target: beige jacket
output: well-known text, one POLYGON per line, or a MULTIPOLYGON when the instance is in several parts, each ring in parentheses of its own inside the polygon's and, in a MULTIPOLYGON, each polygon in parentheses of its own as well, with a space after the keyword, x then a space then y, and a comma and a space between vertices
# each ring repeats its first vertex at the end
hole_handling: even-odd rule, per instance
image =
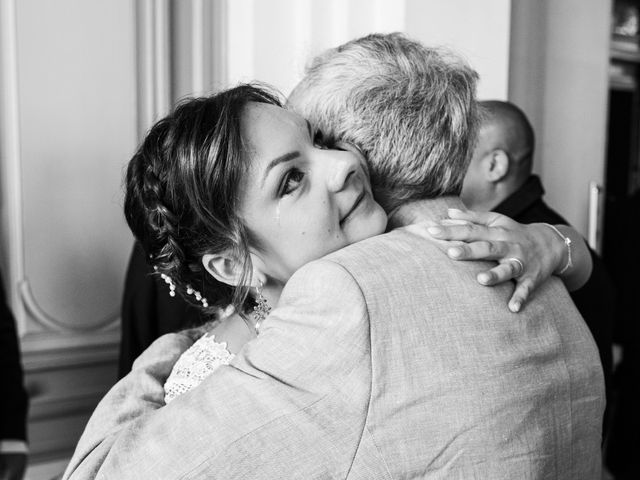
MULTIPOLYGON (((561 283, 556 278, 544 285, 520 314, 511 314, 506 306, 513 287, 509 284, 490 289, 477 284, 475 274, 488 265, 478 262, 451 262, 437 247, 403 228, 391 232, 353 245, 301 268, 287 284, 280 305, 264 323, 260 338, 248 344, 229 367, 222 367, 195 389, 162 408, 139 395, 141 374, 132 373, 112 389, 97 409, 70 463, 66 478, 145 479, 404 479, 600 479, 600 433, 605 399, 602 372, 595 343, 561 283), (122 399, 138 395, 127 408, 121 406, 122 399)), ((441 204, 424 202, 425 213, 441 204)))

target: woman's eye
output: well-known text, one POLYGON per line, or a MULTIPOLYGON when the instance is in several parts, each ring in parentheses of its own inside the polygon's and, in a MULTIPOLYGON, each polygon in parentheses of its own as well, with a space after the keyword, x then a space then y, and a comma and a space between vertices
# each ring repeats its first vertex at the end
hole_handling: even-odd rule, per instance
POLYGON ((280 190, 280 196, 288 195, 295 191, 300 185, 304 178, 305 173, 295 167, 287 172, 282 182, 280 190))

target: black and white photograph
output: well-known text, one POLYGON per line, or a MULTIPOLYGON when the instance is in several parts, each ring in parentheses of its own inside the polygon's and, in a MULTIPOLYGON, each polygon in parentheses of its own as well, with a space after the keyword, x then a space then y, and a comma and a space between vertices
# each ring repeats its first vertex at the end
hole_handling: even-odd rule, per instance
POLYGON ((638 480, 640 467, 640 0, 0 0, 0 375, 0 480, 333 480, 638 480))

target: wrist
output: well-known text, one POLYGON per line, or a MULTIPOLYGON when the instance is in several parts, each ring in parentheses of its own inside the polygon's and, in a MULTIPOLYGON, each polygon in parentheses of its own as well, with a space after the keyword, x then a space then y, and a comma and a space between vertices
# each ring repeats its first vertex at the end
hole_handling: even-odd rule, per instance
POLYGON ((562 275, 567 273, 573 267, 572 254, 572 241, 570 237, 566 235, 553 225, 546 223, 542 223, 555 237, 555 244, 559 249, 558 261, 554 270, 554 275, 562 276, 562 275))

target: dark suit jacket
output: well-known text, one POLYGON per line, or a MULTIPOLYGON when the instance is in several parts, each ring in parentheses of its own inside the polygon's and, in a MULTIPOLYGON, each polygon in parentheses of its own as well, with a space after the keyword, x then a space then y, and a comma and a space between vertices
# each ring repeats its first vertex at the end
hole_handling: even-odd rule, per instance
POLYGON ((28 398, 23 382, 23 372, 20 359, 20 353, 14 317, 7 304, 4 289, 0 281, 0 370, 2 374, 2 394, 0 394, 0 439, 26 440, 26 420, 28 405, 28 398))

